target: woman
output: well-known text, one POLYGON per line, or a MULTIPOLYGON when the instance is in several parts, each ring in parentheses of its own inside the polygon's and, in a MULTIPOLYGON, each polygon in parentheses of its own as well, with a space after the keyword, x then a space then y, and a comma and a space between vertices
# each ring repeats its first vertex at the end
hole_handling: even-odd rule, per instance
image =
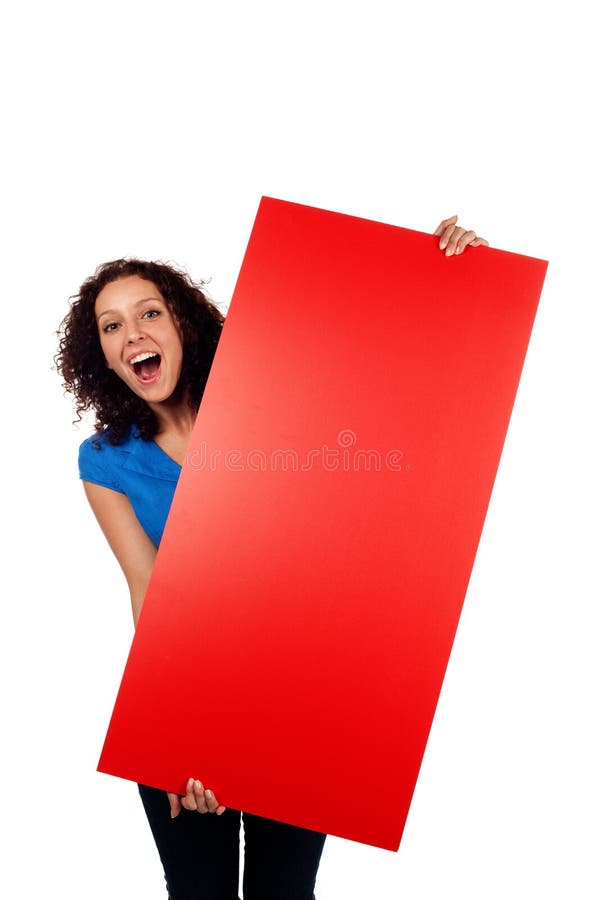
MULTIPOLYGON (((84 282, 61 327, 57 364, 67 389, 75 395, 78 413, 93 408, 96 414, 96 433, 80 447, 80 473, 89 503, 125 575, 130 592, 134 622, 138 619, 159 544, 223 323, 223 316, 188 276, 168 265, 131 259, 106 263, 84 282)), ((232 900, 237 897, 240 812, 222 807, 210 789, 194 777, 189 779, 185 796, 166 793, 140 785, 139 789, 164 869, 171 900, 232 900)), ((244 900, 311 900, 325 835, 244 813, 245 849, 244 900)), ((462 253, 466 246, 487 245, 487 241, 458 226, 456 215, 438 225, 439 247, 449 256, 462 253)))

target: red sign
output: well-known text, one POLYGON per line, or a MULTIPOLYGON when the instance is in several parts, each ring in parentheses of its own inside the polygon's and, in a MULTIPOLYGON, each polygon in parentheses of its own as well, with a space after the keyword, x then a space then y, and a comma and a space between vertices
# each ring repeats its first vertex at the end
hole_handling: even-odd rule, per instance
POLYGON ((202 779, 223 805, 389 849, 399 845, 471 572, 547 265, 544 261, 483 247, 447 259, 431 235, 264 197, 260 205, 164 535, 100 761, 102 771, 182 794, 189 775, 202 779))

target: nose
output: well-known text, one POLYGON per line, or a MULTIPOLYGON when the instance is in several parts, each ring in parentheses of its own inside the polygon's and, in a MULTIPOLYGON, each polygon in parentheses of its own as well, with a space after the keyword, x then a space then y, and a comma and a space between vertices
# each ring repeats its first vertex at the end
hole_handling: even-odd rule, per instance
POLYGON ((126 335, 128 344, 132 344, 144 339, 145 336, 142 329, 141 325, 138 321, 134 321, 127 325, 127 330, 126 335))

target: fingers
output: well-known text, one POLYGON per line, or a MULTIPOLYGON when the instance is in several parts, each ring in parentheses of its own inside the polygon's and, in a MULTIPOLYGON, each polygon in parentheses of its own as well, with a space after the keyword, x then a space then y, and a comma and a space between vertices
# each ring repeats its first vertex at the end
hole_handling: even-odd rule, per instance
POLYGON ((445 251, 445 255, 448 256, 454 255, 457 250, 457 246, 460 238, 466 233, 465 230, 454 225, 449 225, 442 233, 439 244, 440 249, 445 251))
POLYGON ((212 791, 206 789, 205 794, 205 800, 209 813, 217 813, 220 807, 221 808, 223 812, 225 807, 221 807, 218 802, 212 791))
POLYGON ((202 814, 209 813, 215 813, 220 816, 226 808, 220 805, 217 800, 212 791, 205 789, 200 781, 190 778, 187 783, 186 788, 186 793, 180 800, 181 806, 190 811, 196 811, 202 814))
POLYGON ((434 232, 434 236, 441 236, 446 229, 450 226, 455 225, 458 220, 458 216, 455 215, 447 219, 443 220, 434 232))
POLYGON ((477 236, 475 232, 471 230, 467 231, 459 228, 455 232, 450 239, 446 248, 446 256, 460 254, 465 250, 467 246, 475 247, 480 246, 489 246, 489 242, 486 240, 477 236))
POLYGON ((187 783, 186 788, 186 793, 181 802, 184 807, 191 811, 197 811, 204 815, 209 810, 206 803, 203 784, 200 781, 190 778, 187 783))
POLYGON ((180 799, 178 795, 173 793, 167 793, 168 798, 170 807, 171 817, 172 819, 178 816, 181 809, 181 803, 180 799))
POLYGON ((440 236, 439 246, 441 250, 445 250, 445 256, 457 255, 463 252, 467 246, 477 247, 478 246, 489 246, 489 242, 483 238, 477 236, 475 232, 471 230, 467 230, 457 225, 457 215, 442 221, 434 233, 434 236, 440 236))
POLYGON ((466 246, 470 245, 477 237, 474 231, 467 231, 461 228, 457 229, 450 239, 446 248, 446 255, 451 255, 463 252, 466 246))

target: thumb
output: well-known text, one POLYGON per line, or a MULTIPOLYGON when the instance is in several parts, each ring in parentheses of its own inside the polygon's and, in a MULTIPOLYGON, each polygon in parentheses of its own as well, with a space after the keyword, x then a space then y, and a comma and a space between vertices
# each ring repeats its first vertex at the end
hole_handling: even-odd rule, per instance
POLYGON ((181 803, 180 798, 177 794, 168 792, 167 795, 170 807, 170 813, 172 819, 177 817, 182 807, 181 803))

